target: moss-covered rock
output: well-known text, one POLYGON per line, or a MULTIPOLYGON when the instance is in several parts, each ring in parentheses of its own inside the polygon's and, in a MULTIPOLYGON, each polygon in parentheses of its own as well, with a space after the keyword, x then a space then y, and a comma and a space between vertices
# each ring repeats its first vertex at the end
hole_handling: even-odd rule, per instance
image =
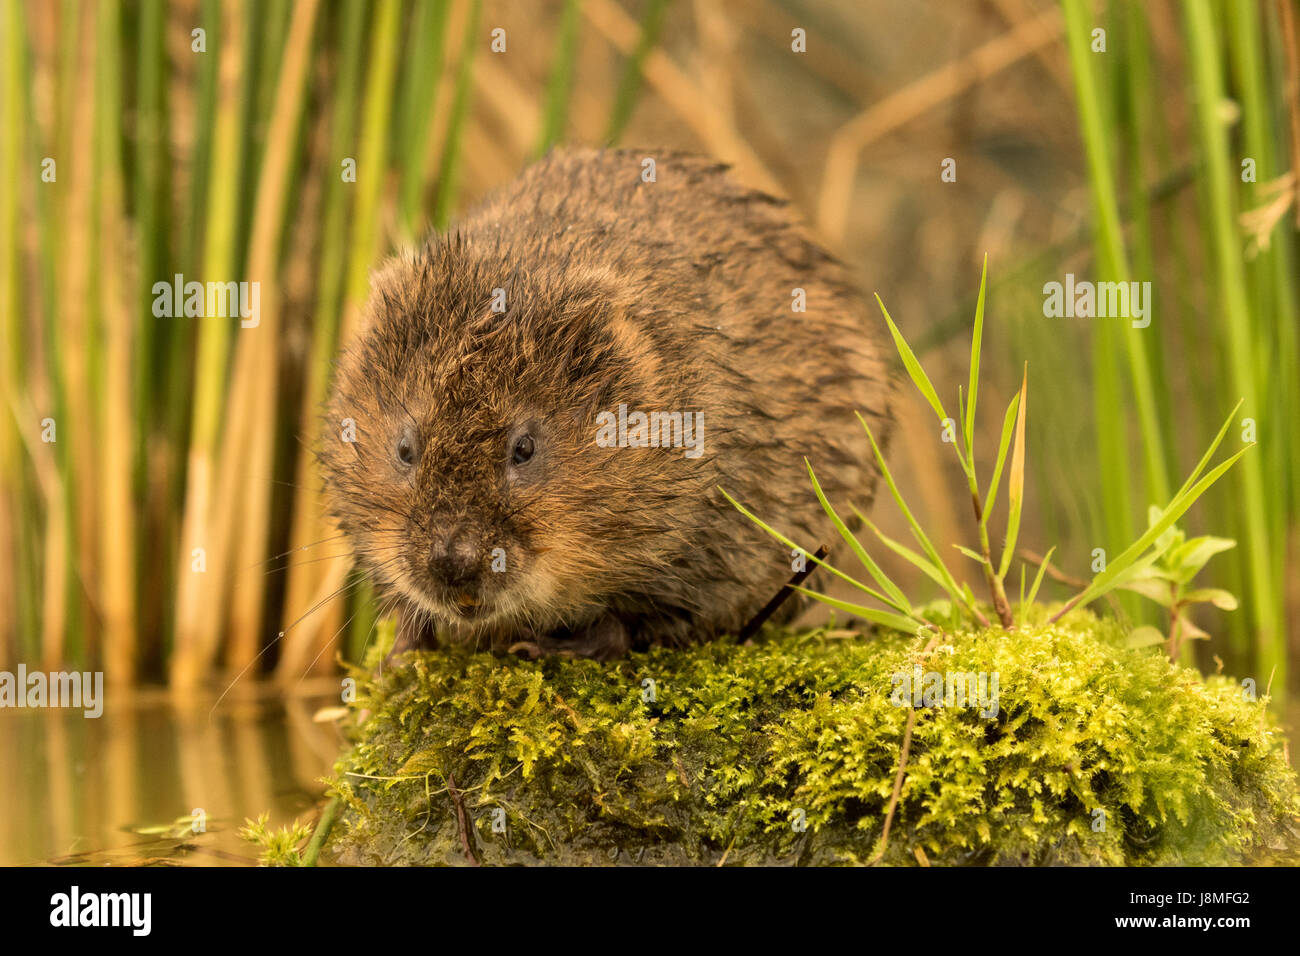
POLYGON ((924 656, 922 639, 822 630, 769 634, 756 646, 713 644, 684 650, 659 649, 612 664, 560 659, 530 661, 454 651, 408 655, 374 681, 362 678, 358 710, 370 712, 335 780, 345 811, 330 843, 340 861, 385 863, 523 863, 866 863, 878 855, 910 713, 916 713, 900 795, 881 862, 888 864, 1207 864, 1296 857, 1297 783, 1262 703, 1249 700, 1237 683, 1170 665, 1157 651, 1125 649, 1116 626, 1079 611, 1056 625, 951 634, 924 656), (983 692, 964 702, 950 676, 984 675, 983 692))

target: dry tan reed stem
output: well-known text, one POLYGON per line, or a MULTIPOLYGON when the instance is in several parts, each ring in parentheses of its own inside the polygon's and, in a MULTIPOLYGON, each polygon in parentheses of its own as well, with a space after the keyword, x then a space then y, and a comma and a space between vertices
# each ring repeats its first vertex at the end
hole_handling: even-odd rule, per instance
MULTIPOLYGON (((219 537, 239 526, 241 532, 232 550, 235 557, 228 667, 244 668, 260 650, 266 575, 263 566, 269 535, 273 461, 277 419, 276 408, 282 299, 277 254, 287 214, 286 193, 295 144, 290 135, 270 137, 259 180, 253 216, 247 273, 250 281, 261 283, 260 321, 257 326, 241 330, 227 415, 244 426, 241 434, 229 429, 222 444, 222 463, 234 459, 242 465, 235 483, 223 488, 217 514, 238 519, 217 523, 219 537)), ((277 130, 295 130, 303 109, 319 0, 305 0, 295 4, 268 127, 277 130)))

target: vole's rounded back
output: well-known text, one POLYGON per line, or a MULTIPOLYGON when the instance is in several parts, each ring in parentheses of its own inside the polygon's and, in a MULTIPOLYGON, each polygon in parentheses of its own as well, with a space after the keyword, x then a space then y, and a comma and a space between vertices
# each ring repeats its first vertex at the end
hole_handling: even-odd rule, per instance
POLYGON ((883 436, 890 418, 891 376, 870 311, 840 266, 811 240, 783 203, 735 184, 721 165, 683 154, 573 149, 552 153, 472 213, 450 234, 388 261, 375 275, 364 331, 341 359, 321 456, 332 509, 365 566, 402 611, 406 637, 437 629, 454 638, 502 648, 517 645, 605 657, 652 643, 685 643, 740 629, 791 575, 792 555, 728 504, 719 485, 789 537, 811 548, 838 540, 809 485, 804 457, 837 507, 869 504, 877 477, 857 411, 883 436), (654 158, 654 182, 643 179, 645 156, 654 158), (346 419, 355 423, 355 441, 344 441, 346 419), (807 311, 791 308, 801 294, 807 311))

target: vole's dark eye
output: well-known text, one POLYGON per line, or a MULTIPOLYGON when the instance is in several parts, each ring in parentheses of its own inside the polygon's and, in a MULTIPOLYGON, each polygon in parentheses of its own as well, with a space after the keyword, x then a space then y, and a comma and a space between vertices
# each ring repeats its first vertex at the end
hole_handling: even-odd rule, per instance
POLYGON ((533 438, 529 435, 524 435, 516 440, 512 449, 511 458, 513 464, 518 465, 525 463, 533 457, 535 450, 535 443, 533 438))
POLYGON ((408 434, 403 434, 399 439, 396 448, 396 454, 399 461, 406 466, 411 466, 415 464, 417 456, 416 444, 413 438, 408 434))

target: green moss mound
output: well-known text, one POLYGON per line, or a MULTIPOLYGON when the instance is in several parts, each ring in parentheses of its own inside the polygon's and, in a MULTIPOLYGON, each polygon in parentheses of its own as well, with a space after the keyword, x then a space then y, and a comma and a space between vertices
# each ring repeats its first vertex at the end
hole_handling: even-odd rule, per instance
POLYGON ((1169 664, 1157 651, 1125 649, 1116 626, 1079 611, 1053 626, 957 633, 923 657, 921 639, 825 630, 773 634, 755 646, 713 644, 686 650, 659 649, 612 664, 556 658, 534 662, 456 651, 408 655, 374 681, 362 677, 358 708, 370 714, 333 782, 344 806, 329 852, 342 863, 480 863, 845 864, 1219 864, 1296 858, 1297 784, 1261 702, 1250 701, 1239 684, 1169 664), (922 673, 988 675, 982 706, 963 706, 959 695, 932 706, 900 705, 900 677, 922 673), (887 845, 880 839, 898 771, 908 716, 915 711, 910 751, 887 845))

